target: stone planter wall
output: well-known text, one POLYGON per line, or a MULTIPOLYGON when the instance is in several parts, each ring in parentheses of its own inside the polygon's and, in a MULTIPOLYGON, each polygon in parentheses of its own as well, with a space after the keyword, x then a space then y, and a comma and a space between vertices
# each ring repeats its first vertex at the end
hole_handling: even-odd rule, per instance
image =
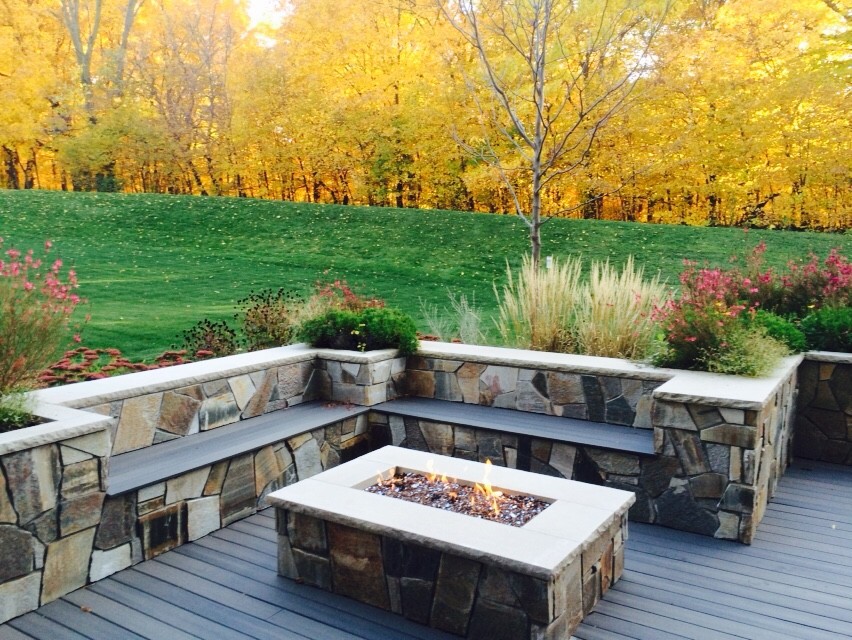
POLYGON ((208 381, 104 403, 80 407, 86 410, 116 418, 112 454, 120 454, 202 431, 218 428, 241 420, 298 404, 313 397, 309 389, 314 371, 313 362, 309 360, 208 381))
POLYGON ((406 395, 518 410, 651 429, 651 408, 653 391, 671 376, 656 369, 641 373, 633 369, 626 371, 563 370, 550 368, 506 364, 497 359, 492 363, 434 356, 411 356, 408 360, 404 381, 404 390, 406 395))
POLYGON ((730 401, 728 405, 655 399, 653 417, 658 457, 644 463, 656 469, 652 476, 660 481, 655 486, 640 481, 636 504, 644 503, 652 522, 683 530, 750 543, 767 504, 790 460, 795 408, 796 368, 791 368, 766 402, 749 404, 730 401))
POLYGON ((478 460, 490 457, 495 463, 636 492, 637 500, 630 512, 631 519, 749 544, 776 484, 789 462, 798 358, 788 358, 773 376, 759 380, 703 373, 648 368, 617 360, 478 347, 424 343, 419 356, 409 358, 404 389, 412 395, 654 429, 657 456, 642 456, 587 447, 574 447, 537 439, 395 417, 385 418, 373 415, 371 433, 378 444, 393 444, 478 460))
MULTIPOLYGON (((13 441, 11 433, 0 436, 0 623, 36 608, 86 584, 91 579, 98 579, 104 567, 112 561, 112 556, 93 549, 105 494, 106 469, 110 443, 109 423, 102 418, 61 408, 36 413, 66 423, 56 428, 49 423, 26 430, 30 433, 13 441)), ((115 550, 116 554, 131 555, 128 547, 115 550)))
POLYGON ((406 365, 406 357, 393 357, 396 352, 386 351, 364 354, 357 352, 338 352, 322 351, 316 359, 314 376, 311 387, 316 397, 339 402, 367 406, 372 406, 395 398, 402 394, 406 365))
POLYGON ((754 380, 651 369, 607 359, 424 343, 421 355, 406 362, 391 352, 328 352, 299 345, 39 391, 34 395, 51 423, 0 436, 0 621, 22 614, 89 582, 251 513, 265 492, 390 442, 478 460, 488 457, 505 465, 633 490, 638 497, 631 518, 748 542, 788 458, 795 361, 772 379, 754 380), (369 421, 343 422, 126 495, 103 500, 109 455, 148 446, 314 398, 370 406, 393 398, 406 390, 425 396, 655 429, 660 455, 648 458, 464 428, 369 416, 369 421))
POLYGON ((794 448, 796 457, 852 466, 852 354, 813 352, 806 355, 799 372, 799 391, 794 448))

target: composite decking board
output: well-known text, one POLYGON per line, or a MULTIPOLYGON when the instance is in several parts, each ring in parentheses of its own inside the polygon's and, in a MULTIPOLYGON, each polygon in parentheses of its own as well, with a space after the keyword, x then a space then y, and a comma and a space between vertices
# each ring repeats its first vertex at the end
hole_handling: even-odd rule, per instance
POLYGON ((372 408, 378 412, 407 417, 414 417, 435 422, 456 424, 541 438, 546 438, 561 442, 594 446, 647 455, 654 455, 653 430, 601 423, 542 414, 447 401, 422 398, 401 398, 376 405, 372 408))
POLYGON ((622 634, 615 633, 599 627, 584 625, 581 630, 577 630, 570 640, 624 640, 629 637, 622 634))
POLYGON ((634 557, 625 573, 631 581, 644 584, 653 589, 676 590, 699 597, 703 595, 715 601, 726 601, 731 598, 731 606, 756 613, 779 612, 776 617, 831 631, 840 631, 852 622, 852 612, 839 607, 802 600, 799 596, 762 589, 762 583, 736 581, 705 576, 700 573, 692 575, 688 567, 678 567, 666 566, 659 562, 638 560, 634 557))
POLYGON ((773 503, 772 510, 774 513, 804 516, 816 520, 822 520, 837 524, 852 525, 852 511, 847 513, 841 512, 837 512, 831 513, 811 508, 806 508, 788 505, 781 503, 773 503))
POLYGON ((267 555, 273 558, 277 558, 278 547, 277 542, 266 540, 238 531, 230 529, 223 529, 214 533, 213 537, 230 542, 267 555))
POLYGON ((12 626, 22 630, 22 625, 26 624, 26 634, 37 640, 90 640, 85 636, 63 625, 45 617, 36 612, 33 612, 13 622, 12 626))
POLYGON ((820 535, 845 537, 852 533, 852 526, 823 519, 816 520, 803 515, 768 511, 764 519, 769 522, 801 531, 812 531, 820 535))
POLYGON ((277 534, 274 527, 270 527, 252 523, 245 520, 241 520, 236 522, 229 526, 230 530, 238 531, 252 537, 259 538, 266 541, 270 541, 277 544, 277 534))
MULTIPOLYGON (((629 578, 624 580, 615 593, 628 595, 702 613, 732 623, 731 631, 758 624, 759 630, 749 632, 754 640, 761 638, 768 640, 775 640, 779 637, 799 638, 803 640, 838 640, 837 632, 840 627, 848 625, 803 612, 790 612, 784 607, 771 607, 763 604, 758 608, 744 609, 738 598, 727 597, 725 593, 697 588, 689 589, 687 593, 677 588, 679 583, 646 582, 634 579, 634 574, 629 578), (826 625, 835 628, 835 632, 826 629, 826 625), (762 614, 758 622, 755 613, 762 614)), ((618 598, 614 595, 611 600, 618 602, 618 598)))
POLYGON ((785 505, 783 506, 795 507, 823 514, 830 514, 837 510, 837 507, 843 506, 852 513, 852 502, 851 502, 840 497, 836 498, 830 497, 825 498, 801 496, 792 496, 788 494, 783 494, 778 496, 774 501, 775 506, 785 505))
POLYGON ((691 549, 686 545, 667 540, 647 542, 647 546, 643 546, 643 551, 656 554, 661 557, 686 561, 697 567, 720 568, 736 565, 738 572, 745 576, 759 580, 788 582, 792 580, 816 594, 841 597, 849 593, 852 588, 852 576, 835 573, 826 576, 818 569, 809 570, 804 568, 785 565, 783 562, 767 562, 750 556, 718 555, 707 554, 705 549, 698 547, 691 549))
POLYGON ((355 407, 340 405, 330 405, 320 402, 309 402, 214 429, 175 439, 149 447, 110 457, 107 495, 116 495, 151 484, 242 454, 259 449, 271 444, 331 423, 358 416, 369 411, 369 407, 355 407))
POLYGON ((835 544, 810 540, 791 536, 787 534, 780 534, 767 528, 760 527, 754 539, 771 544, 783 545, 788 551, 786 552, 805 558, 821 561, 831 558, 831 562, 841 564, 848 567, 852 567, 852 549, 835 544))
MULTIPOLYGON (((782 478, 778 501, 771 503, 751 547, 647 525, 631 523, 623 579, 613 587, 575 633, 575 640, 635 640, 799 638, 806 640, 840 640, 852 636, 852 600, 848 596, 852 570, 848 563, 852 525, 840 522, 848 512, 846 500, 816 499, 810 509, 791 505, 821 484, 845 490, 847 483, 833 481, 838 469, 829 466, 830 475, 820 476, 820 468, 807 472, 807 486, 793 474, 782 478)), ((1 640, 115 640, 213 638, 207 631, 226 628, 219 638, 282 638, 286 629, 311 640, 330 640, 345 636, 373 640, 443 640, 451 637, 394 615, 278 576, 272 547, 275 543, 275 518, 270 508, 225 529, 127 570, 0 627, 1 640)))
POLYGON ((619 638, 628 638, 638 640, 683 640, 685 636, 673 634, 658 628, 651 627, 620 617, 599 612, 600 607, 598 607, 587 617, 575 633, 581 638, 587 627, 598 628, 614 634, 619 638))
POLYGON ((198 546, 209 549, 261 567, 268 567, 272 556, 262 552, 257 551, 230 541, 209 535, 195 542, 198 546))
POLYGON ((711 544, 695 543, 700 547, 692 551, 692 541, 672 540, 665 545, 678 550, 687 550, 708 557, 718 559, 733 559, 745 565, 776 570, 780 575, 789 574, 806 578, 823 579, 823 573, 826 581, 839 581, 852 587, 852 578, 849 574, 852 569, 852 561, 839 553, 819 553, 809 552, 789 539, 781 543, 765 539, 761 546, 742 549, 736 547, 732 549, 718 548, 711 544))
MULTIPOLYGON (((627 622, 644 626, 659 632, 666 632, 694 640, 707 640, 710 636, 715 640, 748 640, 747 636, 734 635, 719 631, 712 630, 713 628, 665 616, 656 611, 650 611, 615 602, 610 597, 600 601, 595 610, 605 615, 615 618, 619 618, 627 622)), ((654 604, 640 599, 631 599, 632 603, 650 607, 654 604)), ((680 613, 686 614, 691 613, 687 610, 680 613)), ((660 636, 649 636, 649 640, 660 636)))
POLYGON ((675 559, 660 555, 658 550, 650 554, 648 548, 631 545, 627 553, 670 571, 673 578, 689 573, 710 580, 717 580, 746 587, 760 591, 798 598, 803 601, 834 607, 847 616, 850 604, 848 597, 814 591, 795 583, 790 579, 774 580, 763 577, 756 577, 740 570, 736 563, 720 563, 716 566, 707 566, 691 562, 687 556, 675 559))
MULTIPOLYGON (((744 622, 731 619, 729 615, 710 615, 692 606, 677 606, 661 599, 654 599, 636 595, 624 590, 615 590, 606 602, 611 604, 620 605, 641 611, 643 615, 652 615, 667 619, 663 627, 668 630, 674 630, 680 627, 679 633, 683 633, 681 625, 703 629, 726 635, 732 638, 745 638, 749 640, 777 640, 777 633, 767 631, 759 626, 755 626, 755 621, 744 622), (669 620, 677 621, 678 625, 672 624, 669 620)), ((698 632, 699 640, 706 638, 706 631, 698 632)))
POLYGON ((837 494, 825 495, 817 490, 812 489, 807 491, 778 491, 773 497, 774 504, 793 504, 797 506, 809 507, 819 511, 830 512, 834 511, 837 506, 842 505, 852 508, 852 498, 847 491, 837 494))
POLYGON ((695 608, 706 613, 721 607, 719 613, 732 619, 739 617, 752 623, 755 619, 755 614, 761 616, 764 625, 772 625, 774 619, 791 627, 802 626, 807 628, 807 635, 815 640, 837 638, 836 634, 848 629, 849 622, 831 617, 834 612, 831 608, 802 602, 796 598, 768 594, 752 587, 747 589, 726 583, 696 580, 686 581, 667 575, 663 580, 648 564, 644 567, 634 562, 631 569, 625 573, 624 583, 619 583, 619 590, 657 600, 672 602, 679 601, 687 608, 695 608))
MULTIPOLYGON (((90 638, 109 638, 113 640, 142 640, 142 637, 118 626, 111 622, 90 613, 85 612, 79 607, 73 605, 63 599, 59 599, 39 608, 38 613, 54 621, 76 630, 90 638)), ((0 636, 5 640, 5 636, 0 636)))
POLYGON ((91 609, 92 613, 116 623, 118 625, 150 640, 193 640, 196 636, 184 632, 165 622, 160 614, 154 610, 147 613, 140 612, 122 603, 113 600, 93 591, 89 586, 69 594, 63 597, 73 604, 91 609))
POLYGON ((281 611, 282 607, 270 604, 242 593, 232 587, 218 584, 204 578, 178 569, 162 562, 155 561, 139 564, 134 567, 138 572, 177 587, 184 588, 209 600, 227 607, 237 609, 258 619, 266 619, 281 611))
POLYGON ((5 640, 33 640, 33 636, 27 635, 11 626, 7 625, 2 627, 2 635, 0 635, 0 639, 5 640))
POLYGON ((239 574, 230 578, 243 578, 239 588, 256 597, 268 598, 267 602, 286 602, 292 607, 298 607, 299 613, 315 616, 326 621, 331 620, 348 630, 357 628, 359 633, 373 629, 374 635, 368 637, 384 640, 389 628, 406 633, 405 638, 419 638, 424 640, 449 638, 449 636, 421 626, 387 612, 349 600, 341 596, 303 585, 299 585, 276 574, 273 564, 266 570, 233 557, 226 557, 195 545, 189 545, 174 551, 195 558, 199 558, 216 568, 227 567, 227 571, 239 574))
MULTIPOLYGON (((154 611, 159 619, 167 619, 170 626, 195 636, 206 638, 220 638, 224 640, 238 640, 244 635, 219 622, 215 622, 163 599, 149 594, 137 588, 130 587, 117 580, 101 581, 90 586, 90 590, 113 601, 120 602, 133 609, 146 615, 154 611)), ((286 640, 304 640, 303 636, 294 634, 286 640)))
MULTIPOLYGON (((277 624, 269 621, 284 610, 280 609, 268 615, 257 616, 249 613, 238 606, 231 606, 211 600, 195 591, 196 584, 191 581, 184 581, 181 586, 174 585, 137 571, 129 574, 124 583, 129 588, 139 590, 166 601, 208 620, 217 620, 229 628, 229 636, 238 639, 247 635, 258 640, 276 640, 280 638, 291 638, 295 640, 314 637, 327 630, 327 626, 288 611, 284 611, 287 615, 277 624)), ((338 631, 341 640, 358 640, 357 636, 338 631)), ((207 637, 220 637, 215 634, 211 634, 207 637)))
POLYGON ((790 523, 767 516, 761 523, 758 533, 763 529, 767 532, 771 532, 785 537, 797 543, 801 540, 806 540, 828 545, 850 545, 852 541, 852 531, 846 531, 824 527, 810 527, 805 523, 797 523, 792 527, 790 523))
POLYGON ((848 472, 849 468, 848 466, 816 461, 804 460, 798 460, 795 467, 790 468, 791 478, 798 478, 813 479, 818 478, 818 481, 828 483, 850 487, 852 487, 852 478, 848 472))

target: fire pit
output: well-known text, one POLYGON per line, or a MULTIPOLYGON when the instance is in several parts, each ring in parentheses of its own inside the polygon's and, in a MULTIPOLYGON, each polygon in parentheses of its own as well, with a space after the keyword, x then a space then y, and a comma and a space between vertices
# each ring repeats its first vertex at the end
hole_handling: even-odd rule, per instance
POLYGON ((635 498, 631 493, 499 467, 490 467, 489 479, 494 492, 548 503, 521 527, 458 513, 443 506, 438 508, 396 499, 364 490, 399 473, 431 474, 435 471, 460 485, 484 484, 486 465, 394 447, 384 448, 268 495, 269 502, 277 508, 280 574, 404 615, 408 618, 463 637, 517 640, 521 638, 566 639, 622 572, 627 510, 635 498))

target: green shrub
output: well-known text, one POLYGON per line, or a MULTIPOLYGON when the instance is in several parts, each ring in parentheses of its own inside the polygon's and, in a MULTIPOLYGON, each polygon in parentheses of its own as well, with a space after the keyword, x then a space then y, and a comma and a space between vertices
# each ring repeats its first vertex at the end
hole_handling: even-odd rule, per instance
POLYGON ((725 374, 757 377, 769 374, 783 357, 790 352, 784 344, 768 335, 765 329, 759 326, 742 323, 729 329, 723 342, 702 352, 700 356, 700 363, 706 371, 725 374))
POLYGON ((403 356, 417 351, 418 344, 415 324, 410 317, 395 309, 370 307, 359 311, 332 309, 316 317, 308 319, 302 324, 299 336, 313 346, 320 347, 366 351, 388 348, 397 348, 403 356))
POLYGON ((776 314, 766 311, 761 310, 756 312, 751 320, 751 324, 763 328, 767 335, 786 345, 794 353, 802 352, 807 348, 805 335, 794 323, 776 314))
POLYGON ((42 422, 42 420, 33 416, 30 410, 29 404, 25 396, 18 394, 9 394, 0 396, 0 433, 8 432, 34 425, 42 422))
POLYGON ((801 328, 806 338, 808 349, 844 352, 852 352, 852 307, 827 307, 814 311, 803 319, 801 323, 801 328))

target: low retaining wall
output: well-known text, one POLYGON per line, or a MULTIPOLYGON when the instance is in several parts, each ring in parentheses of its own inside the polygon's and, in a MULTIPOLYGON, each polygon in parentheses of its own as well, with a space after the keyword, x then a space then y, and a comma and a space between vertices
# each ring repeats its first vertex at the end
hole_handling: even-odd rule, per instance
POLYGON ((811 352, 806 355, 799 372, 799 392, 794 449, 796 457, 852 466, 852 354, 821 352, 811 352))
POLYGON ((788 359, 773 377, 758 380, 656 369, 618 360, 424 342, 419 355, 406 360, 389 351, 365 353, 319 350, 297 345, 45 390, 34 393, 41 414, 55 422, 0 436, 0 622, 27 612, 81 586, 216 529, 256 510, 266 493, 384 444, 392 443, 484 461, 487 456, 508 466, 635 491, 637 498, 631 518, 749 543, 769 496, 788 462, 797 359, 788 359), (104 499, 109 457, 314 399, 372 406, 405 393, 655 430, 658 455, 646 457, 456 426, 405 420, 399 425, 373 411, 358 420, 337 423, 123 495, 104 499))

